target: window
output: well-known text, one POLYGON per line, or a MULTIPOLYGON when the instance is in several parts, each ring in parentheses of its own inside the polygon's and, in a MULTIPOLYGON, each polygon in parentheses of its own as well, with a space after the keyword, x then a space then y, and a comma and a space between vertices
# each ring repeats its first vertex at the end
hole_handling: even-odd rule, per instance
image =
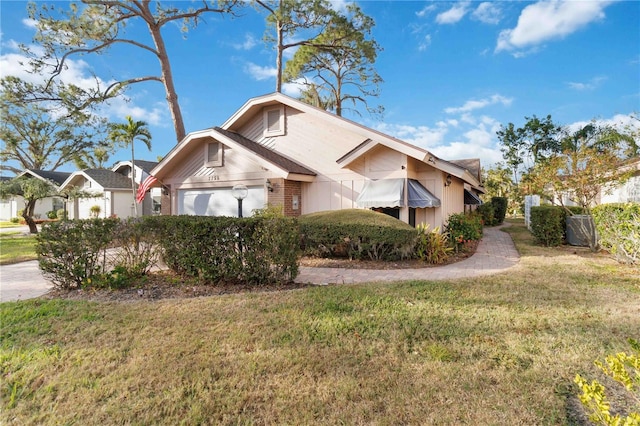
POLYGON ((285 134, 284 111, 284 106, 278 106, 277 108, 264 109, 264 136, 277 136, 285 134))
POLYGON ((205 167, 219 167, 223 166, 224 149, 222 144, 218 142, 212 142, 205 144, 205 167))

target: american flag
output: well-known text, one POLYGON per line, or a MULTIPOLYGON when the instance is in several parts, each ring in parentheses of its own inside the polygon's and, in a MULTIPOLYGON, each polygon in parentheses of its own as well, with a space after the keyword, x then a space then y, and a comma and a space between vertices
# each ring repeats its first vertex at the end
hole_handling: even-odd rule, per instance
POLYGON ((147 192, 154 183, 158 181, 156 177, 149 175, 139 186, 136 195, 136 202, 138 203, 142 203, 145 197, 146 192, 147 192))

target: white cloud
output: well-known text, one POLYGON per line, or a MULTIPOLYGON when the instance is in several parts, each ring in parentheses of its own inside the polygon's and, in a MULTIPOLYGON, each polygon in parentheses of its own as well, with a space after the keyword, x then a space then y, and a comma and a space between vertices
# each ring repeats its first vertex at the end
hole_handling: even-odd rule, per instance
POLYGON ((545 0, 529 5, 522 10, 515 28, 502 30, 499 35, 495 51, 518 51, 535 46, 550 40, 562 38, 586 26, 590 23, 605 18, 604 10, 612 1, 581 1, 559 0, 545 0))
POLYGON ((416 16, 420 17, 420 18, 424 17, 428 15, 435 10, 436 10, 437 6, 434 4, 430 4, 421 9, 420 11, 416 12, 416 16))
POLYGON ((37 30, 37 26, 38 22, 36 20, 28 18, 26 18, 22 20, 22 22, 25 27, 30 29, 37 30))
POLYGON ((498 24, 500 21, 502 15, 502 11, 497 3, 487 2, 482 2, 476 9, 472 14, 472 18, 473 18, 487 24, 498 24))
MULTIPOLYGON (((479 100, 468 100, 463 106, 459 107, 449 107, 444 110, 445 112, 450 114, 457 113, 464 113, 483 108, 492 105, 497 104, 501 104, 505 106, 509 106, 513 100, 512 98, 508 98, 498 94, 495 94, 488 98, 483 99, 479 100)), ((464 122, 464 116, 463 119, 464 122)))
POLYGON ((436 22, 439 24, 453 24, 459 22, 466 14, 468 11, 469 2, 462 2, 456 4, 450 9, 437 15, 436 18, 436 22))
POLYGON ((257 41, 254 36, 250 33, 246 33, 242 42, 237 43, 233 43, 231 46, 237 50, 249 50, 256 46, 257 42, 257 41))
POLYGON ((568 86, 572 89, 580 91, 584 91, 593 90, 597 88, 601 83, 607 79, 606 77, 594 77, 585 83, 581 82, 567 82, 568 86))
POLYGON ((376 126, 376 129, 384 133, 398 138, 402 140, 427 149, 432 146, 436 146, 444 142, 444 136, 448 133, 448 128, 447 124, 443 122, 438 122, 435 127, 394 124, 383 123, 376 126))
POLYGON ((424 51, 431 45, 432 39, 430 34, 427 34, 419 44, 418 49, 420 51, 424 51))
POLYGON ((263 67, 250 62, 245 65, 244 69, 245 73, 249 74, 253 79, 260 81, 266 80, 271 78, 275 78, 277 74, 277 71, 275 67, 263 67))

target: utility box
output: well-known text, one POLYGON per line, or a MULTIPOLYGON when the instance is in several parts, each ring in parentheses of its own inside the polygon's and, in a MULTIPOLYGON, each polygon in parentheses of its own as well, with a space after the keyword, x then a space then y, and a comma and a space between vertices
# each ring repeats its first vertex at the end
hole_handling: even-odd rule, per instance
POLYGON ((566 240, 569 245, 575 246, 588 247, 595 246, 596 242, 596 231, 592 216, 588 215, 575 215, 566 217, 566 240))

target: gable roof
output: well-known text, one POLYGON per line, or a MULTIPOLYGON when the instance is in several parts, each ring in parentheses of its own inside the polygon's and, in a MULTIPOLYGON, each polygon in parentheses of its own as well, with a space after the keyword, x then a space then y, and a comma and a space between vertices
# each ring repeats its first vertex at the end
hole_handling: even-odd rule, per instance
POLYGON ((38 178, 44 181, 48 181, 59 187, 59 186, 63 184, 67 178, 72 174, 68 172, 49 171, 36 169, 27 169, 18 175, 17 177, 28 175, 38 178))
POLYGON ((479 158, 474 158, 472 159, 468 159, 450 160, 450 162, 463 168, 467 170, 479 180, 477 181, 481 181, 481 167, 479 158))
MULTIPOLYGON (((142 160, 137 160, 137 158, 134 162, 135 166, 136 166, 146 173, 150 175, 151 170, 158 165, 158 162, 142 160)), ((116 171, 125 166, 130 169, 131 165, 131 160, 124 160, 116 163, 114 165, 111 169, 112 171, 116 171)))
POLYGON ((279 166, 285 170, 292 173, 314 176, 317 174, 316 173, 294 161, 281 155, 276 152, 257 143, 237 133, 214 126, 214 130, 222 134, 248 149, 268 161, 279 166))
POLYGON ((335 161, 341 166, 345 167, 377 146, 382 145, 418 160, 429 164, 468 183, 473 187, 481 190, 481 183, 478 175, 459 165, 440 159, 429 151, 342 117, 338 116, 323 109, 315 107, 281 93, 272 93, 250 99, 220 127, 229 131, 238 129, 266 106, 282 104, 326 121, 330 121, 332 126, 345 129, 362 136, 363 142, 355 148, 335 161))
POLYGON ((282 177, 289 178, 291 173, 303 178, 317 175, 312 171, 298 163, 264 147, 268 151, 262 151, 258 144, 243 137, 236 132, 264 108, 281 104, 324 121, 328 121, 333 128, 342 129, 361 136, 363 141, 360 145, 336 160, 339 166, 346 167, 367 152, 381 145, 423 162, 428 163, 437 169, 460 179, 477 189, 482 191, 479 177, 462 166, 443 160, 426 150, 324 110, 305 103, 280 93, 272 93, 250 99, 228 119, 221 126, 190 133, 171 150, 167 156, 153 169, 152 174, 162 180, 164 168, 172 159, 178 157, 185 148, 191 141, 204 138, 213 138, 225 144, 238 147, 251 155, 254 159, 266 166, 275 166, 281 173, 282 177), (288 162, 281 162, 285 158, 288 162))
POLYGON ((103 169, 86 169, 81 171, 77 171, 71 174, 66 180, 62 186, 63 187, 69 186, 77 177, 81 176, 88 180, 93 181, 106 190, 118 190, 131 189, 131 179, 111 170, 103 169))

